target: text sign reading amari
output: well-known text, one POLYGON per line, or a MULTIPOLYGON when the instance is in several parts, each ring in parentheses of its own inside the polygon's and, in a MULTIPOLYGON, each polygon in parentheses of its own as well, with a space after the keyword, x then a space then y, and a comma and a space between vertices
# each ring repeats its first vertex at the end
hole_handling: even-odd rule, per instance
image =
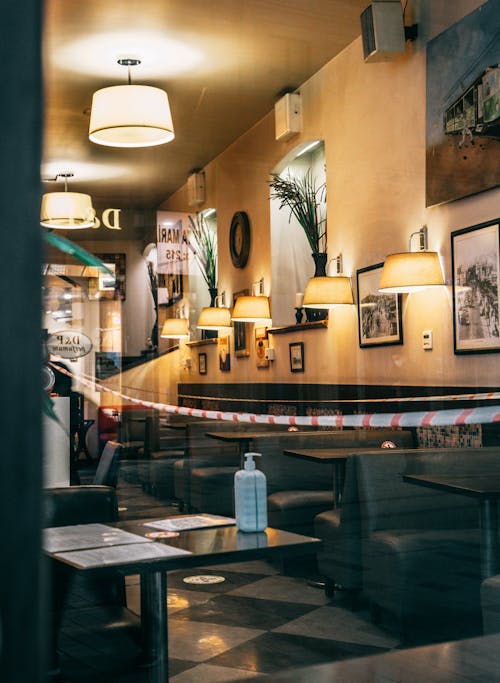
POLYGON ((74 330, 62 330, 49 335, 46 345, 47 349, 50 354, 59 356, 66 359, 75 359, 87 355, 92 349, 93 345, 90 338, 82 332, 78 332, 74 330))

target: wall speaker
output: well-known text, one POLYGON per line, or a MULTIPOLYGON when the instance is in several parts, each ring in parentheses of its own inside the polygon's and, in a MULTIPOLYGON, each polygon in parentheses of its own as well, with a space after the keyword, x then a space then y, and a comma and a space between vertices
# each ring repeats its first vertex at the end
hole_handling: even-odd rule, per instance
POLYGON ((192 172, 188 177, 187 185, 188 193, 188 202, 190 206, 196 206, 205 203, 205 175, 204 171, 192 172))
POLYGON ((405 32, 402 7, 400 0, 375 0, 360 14, 364 60, 367 62, 386 61, 395 55, 405 53, 405 32))
POLYGON ((275 139, 281 141, 285 141, 301 131, 302 126, 301 113, 301 98, 300 93, 287 93, 275 103, 275 139))

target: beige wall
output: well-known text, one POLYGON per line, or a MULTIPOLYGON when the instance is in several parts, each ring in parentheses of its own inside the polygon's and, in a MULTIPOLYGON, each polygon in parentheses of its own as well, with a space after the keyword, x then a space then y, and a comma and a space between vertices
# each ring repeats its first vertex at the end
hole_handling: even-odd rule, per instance
MULTIPOLYGON (((360 38, 300 87, 303 104, 303 132, 285 144, 274 141, 274 114, 270 113, 206 167, 208 197, 206 205, 217 208, 219 251, 219 285, 231 302, 232 294, 264 275, 267 289, 271 281, 270 219, 268 178, 271 171, 292 148, 307 139, 325 139, 328 207, 328 249, 330 257, 341 251, 344 258, 344 271, 355 279, 356 269, 382 261, 388 253, 407 249, 409 233, 427 223, 429 230, 429 248, 441 251, 447 283, 451 282, 450 231, 498 217, 500 188, 441 206, 425 209, 425 41, 483 3, 474 0, 450 3, 445 0, 422 0, 413 4, 413 21, 417 21, 422 39, 408 47, 406 54, 392 62, 364 64, 360 38), (234 269, 229 258, 228 239, 231 217, 235 211, 247 211, 252 221, 252 246, 248 265, 242 270, 234 269)), ((236 382, 319 382, 323 383, 499 385, 498 358, 497 354, 454 356, 453 349, 451 286, 435 291, 427 291, 403 297, 404 346, 364 349, 358 346, 356 309, 332 311, 328 330, 291 333, 271 338, 277 357, 271 368, 257 370, 253 348, 249 358, 236 359, 233 354, 231 373, 219 372, 216 346, 192 349, 193 368, 181 371, 181 381, 236 382), (297 340, 304 341, 306 372, 300 376, 289 372, 288 343, 297 340), (422 351, 421 334, 426 328, 434 331, 434 351, 422 351), (208 374, 201 378, 197 371, 197 354, 202 351, 208 353, 208 374)), ((173 210, 188 210, 185 187, 160 207, 173 210)))

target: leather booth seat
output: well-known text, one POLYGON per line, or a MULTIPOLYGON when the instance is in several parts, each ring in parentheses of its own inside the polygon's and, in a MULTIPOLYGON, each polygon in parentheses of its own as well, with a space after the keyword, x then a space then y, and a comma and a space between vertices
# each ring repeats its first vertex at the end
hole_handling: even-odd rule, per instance
POLYGON ((481 585, 481 600, 483 627, 484 634, 500 633, 500 575, 495 575, 483 581, 481 585))
POLYGON ((391 615, 402 632, 407 634, 415 623, 425 623, 435 626, 462 622, 477 630, 480 614, 479 588, 480 584, 478 502, 463 496, 434 490, 405 483, 401 474, 433 473, 460 474, 479 472, 500 472, 500 462, 497 448, 435 449, 404 451, 381 451, 376 454, 355 455, 348 460, 344 501, 338 518, 332 519, 330 527, 323 514, 317 522, 316 533, 330 535, 323 552, 328 553, 332 564, 328 573, 341 583, 345 580, 349 587, 361 588, 375 610, 391 615))

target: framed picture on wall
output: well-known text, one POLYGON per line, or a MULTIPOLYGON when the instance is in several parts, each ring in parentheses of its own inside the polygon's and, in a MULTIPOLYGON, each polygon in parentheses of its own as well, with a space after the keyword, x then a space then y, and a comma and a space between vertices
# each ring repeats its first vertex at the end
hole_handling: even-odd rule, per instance
POLYGON ((378 290, 383 263, 379 263, 357 270, 358 320, 359 344, 361 348, 399 344, 403 344, 402 313, 402 294, 382 294, 378 290))
POLYGON ((198 370, 200 375, 204 375, 207 374, 207 354, 205 353, 199 353, 198 356, 198 370))
POLYGON ((453 304, 454 350, 456 354, 496 352, 500 351, 499 295, 500 281, 499 239, 500 218, 495 220, 466 228, 451 233, 453 285, 453 304))
POLYGON ((219 367, 222 372, 226 372, 230 371, 230 339, 228 335, 224 337, 219 337, 218 341, 219 359, 219 367))
MULTIPOLYGON (((234 322, 234 349, 236 357, 246 357, 250 355, 249 340, 249 324, 242 322, 234 322)), ((245 289, 233 294, 233 307, 238 296, 245 296, 249 294, 249 290, 245 289)))
POLYGON ((294 342, 289 344, 290 368, 291 373, 304 372, 304 346, 303 342, 294 342))
POLYGON ((269 346, 268 334, 267 333, 267 327, 261 328, 255 328, 255 342, 256 364, 257 368, 265 368, 269 367, 269 361, 266 357, 266 350, 269 346))

